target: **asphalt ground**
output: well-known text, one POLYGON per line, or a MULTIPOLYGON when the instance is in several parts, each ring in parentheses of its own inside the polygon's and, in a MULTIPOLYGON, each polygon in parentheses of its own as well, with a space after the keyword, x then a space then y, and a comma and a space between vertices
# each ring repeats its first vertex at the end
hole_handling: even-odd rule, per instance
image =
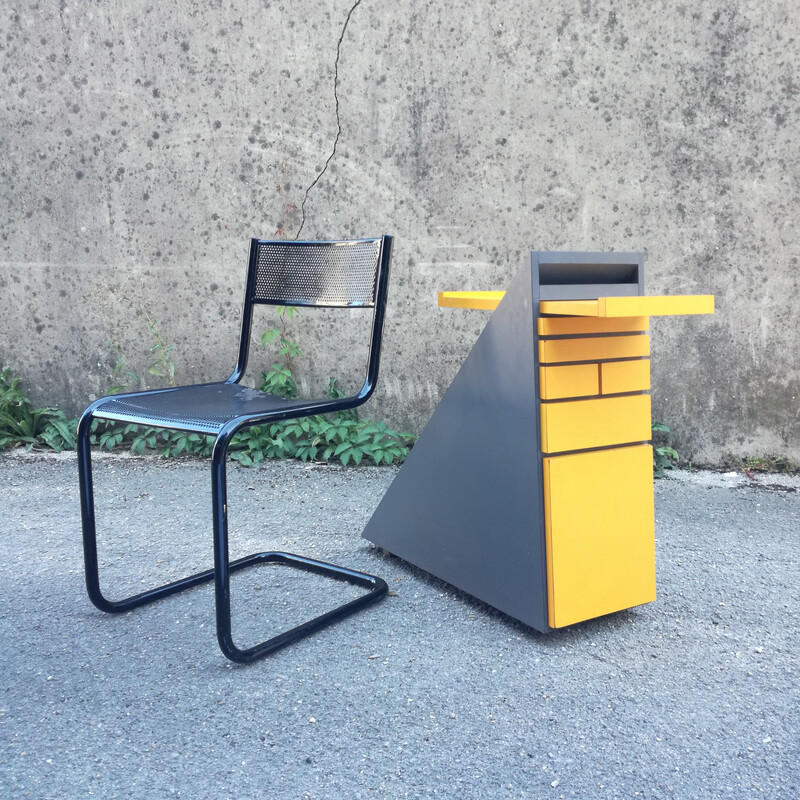
MULTIPOLYGON (((0 798, 232 798, 468 798, 800 798, 800 615, 800 479, 765 475, 753 481, 739 474, 677 473, 655 483, 658 595, 655 603, 542 635, 365 542, 359 535, 395 472, 389 468, 342 468, 273 463, 250 469, 231 467, 229 478, 233 557, 257 550, 281 549, 379 574, 389 582, 391 597, 252 666, 233 665, 222 656, 215 639, 212 589, 206 585, 123 615, 106 615, 90 605, 84 587, 75 456, 30 457, 12 454, 0 457, 0 568, 0 798)), ((202 462, 109 457, 96 460, 95 471, 103 582, 110 596, 119 597, 211 565, 209 474, 202 462)), ((232 591, 236 642, 248 646, 359 590, 277 566, 263 566, 235 575, 232 591)))

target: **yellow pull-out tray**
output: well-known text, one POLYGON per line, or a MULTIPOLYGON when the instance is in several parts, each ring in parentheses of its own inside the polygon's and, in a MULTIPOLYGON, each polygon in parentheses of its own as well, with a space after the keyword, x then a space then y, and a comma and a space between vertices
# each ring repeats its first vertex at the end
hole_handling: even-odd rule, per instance
MULTIPOLYGON (((549 300, 540 302, 540 313, 545 314, 585 317, 610 318, 705 314, 714 314, 714 295, 686 295, 684 296, 631 296, 603 297, 596 300, 549 300)), ((442 307, 494 310, 504 295, 505 291, 444 291, 438 293, 438 305, 442 307)))
POLYGON ((547 314, 587 317, 614 318, 641 316, 656 316, 710 314, 714 314, 714 295, 686 295, 684 296, 628 296, 602 297, 595 300, 553 300, 540 302, 540 313, 547 314))
POLYGON ((473 309, 494 310, 497 306, 504 295, 506 291, 444 291, 438 293, 438 305, 442 307, 466 308, 473 309))

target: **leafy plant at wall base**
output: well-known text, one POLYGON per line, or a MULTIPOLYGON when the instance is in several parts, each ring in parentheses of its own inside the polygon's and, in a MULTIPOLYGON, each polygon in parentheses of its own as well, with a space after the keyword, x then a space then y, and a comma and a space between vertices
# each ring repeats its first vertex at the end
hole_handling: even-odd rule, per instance
POLYGON ((19 379, 12 377, 10 368, 4 367, 0 373, 0 450, 13 445, 23 445, 29 450, 38 445, 44 445, 58 452, 67 449, 74 449, 76 445, 76 433, 77 421, 69 418, 60 410, 53 407, 33 408, 30 402, 22 393, 19 379))
MULTIPOLYGON (((249 448, 230 454, 242 463, 256 463, 257 451, 269 458, 296 458, 304 461, 341 462, 345 467, 349 464, 360 465, 365 459, 377 465, 403 461, 415 439, 414 435, 397 433, 381 422, 375 423, 360 419, 356 408, 339 411, 332 415, 318 415, 275 423, 267 427, 266 437, 260 432, 250 435, 244 432, 235 437, 232 447, 240 441, 249 448), (256 442, 261 451, 255 449, 256 442)), ((276 306, 276 313, 280 327, 266 329, 262 334, 261 341, 263 348, 277 344, 284 363, 275 362, 269 370, 262 373, 261 390, 289 399, 297 398, 297 386, 290 367, 291 359, 303 354, 299 344, 288 337, 287 325, 299 312, 297 308, 290 306, 276 306)), ((329 378, 327 395, 331 399, 342 399, 347 395, 339 386, 336 378, 329 378)))
POLYGON ((112 338, 110 344, 116 355, 116 361, 110 376, 112 385, 105 394, 111 395, 131 391, 141 384, 141 379, 136 373, 126 368, 123 361, 122 354, 122 348, 120 344, 112 338))
POLYGON ((665 444, 660 445, 656 443, 657 434, 662 434, 661 438, 672 433, 671 428, 663 423, 652 421, 653 440, 653 468, 655 477, 662 477, 665 470, 674 468, 679 458, 678 453, 671 447, 665 444))
POLYGON ((195 433, 182 431, 165 430, 161 434, 161 438, 166 443, 161 454, 166 457, 174 457, 184 454, 191 454, 203 457, 210 456, 213 445, 213 437, 195 433))
POLYGON ((293 399, 297 397, 297 386, 293 378, 289 364, 291 359, 303 354, 299 343, 288 338, 287 329, 287 321, 291 321, 298 313, 298 309, 292 306, 279 306, 274 307, 278 319, 279 327, 266 329, 262 332, 261 339, 262 346, 266 349, 270 345, 277 342, 279 346, 279 355, 284 358, 284 363, 275 362, 268 371, 262 373, 261 391, 277 395, 285 399, 293 399))
POLYGON ((742 463, 742 468, 744 471, 757 472, 765 472, 791 474, 796 474, 800 469, 797 464, 786 458, 781 456, 766 456, 762 457, 755 457, 745 458, 742 463))
POLYGON ((131 433, 137 426, 131 425, 127 425, 123 428, 112 421, 100 420, 95 419, 93 423, 92 430, 93 435, 91 441, 92 444, 96 444, 102 449, 112 450, 115 447, 121 444, 126 433, 131 433))
MULTIPOLYGON (((331 399, 341 399, 346 397, 346 393, 338 387, 338 380, 335 378, 330 378, 328 388, 328 397, 331 399)), ((359 419, 358 408, 352 408, 337 412, 345 418, 355 420, 359 419)))
POLYGON ((297 397, 297 386, 294 380, 290 369, 278 363, 274 363, 268 372, 262 372, 262 381, 259 387, 261 391, 276 395, 285 399, 293 399, 297 397))
POLYGON ((158 442, 159 430, 154 428, 145 428, 141 431, 139 426, 131 425, 132 430, 129 432, 133 434, 130 448, 132 453, 139 454, 143 454, 147 448, 156 449, 158 442))
MULTIPOLYGON (((296 458, 305 462, 339 462, 346 466, 368 462, 388 465, 403 461, 415 439, 414 435, 395 432, 384 423, 360 419, 357 409, 346 409, 333 414, 278 421, 243 429, 232 440, 229 451, 231 460, 249 466, 270 459, 296 458)), ((41 443, 56 449, 75 448, 77 420, 69 420, 62 412, 52 408, 32 409, 18 389, 19 381, 11 378, 9 370, 4 368, 0 385, 0 449, 17 442, 30 447, 41 443)), ((191 455, 206 457, 211 455, 214 443, 213 436, 123 423, 95 418, 91 431, 91 445, 110 451, 126 444, 135 455, 153 451, 168 457, 191 455)), ((290 367, 291 359, 301 355, 300 345, 289 337, 286 323, 296 316, 298 310, 289 306, 277 306, 276 311, 280 327, 265 330, 261 338, 263 346, 278 344, 278 358, 269 371, 262 373, 262 390, 289 399, 297 398, 298 388, 290 367)), ((166 346, 160 336, 156 320, 147 323, 155 340, 151 350, 156 356, 148 371, 174 384, 173 345, 166 346)), ((131 381, 140 382, 137 374, 125 369, 120 345, 111 340, 117 359, 111 374, 112 385, 109 394, 131 389, 131 381)), ((327 394, 330 399, 343 399, 346 395, 335 378, 329 378, 327 394)))
POLYGON ((152 375, 167 379, 168 385, 173 387, 176 385, 174 376, 175 368, 172 358, 172 351, 176 348, 174 344, 166 345, 161 336, 158 327, 161 321, 149 319, 148 322, 148 327, 154 340, 151 350, 155 357, 154 361, 148 366, 148 372, 152 375))

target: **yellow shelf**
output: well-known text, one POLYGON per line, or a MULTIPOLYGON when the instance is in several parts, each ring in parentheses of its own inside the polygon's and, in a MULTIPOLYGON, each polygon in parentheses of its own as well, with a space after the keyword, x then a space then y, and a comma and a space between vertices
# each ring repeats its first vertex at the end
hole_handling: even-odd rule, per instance
POLYGON ((686 295, 684 296, 636 296, 602 297, 595 300, 553 300, 540 302, 540 313, 547 314, 586 317, 611 318, 646 316, 658 316, 708 314, 714 314, 714 295, 686 295))
POLYGON ((496 309, 498 304, 505 294, 505 291, 444 291, 438 293, 438 306, 445 307, 491 310, 496 309))
MULTIPOLYGON (((680 315, 714 314, 714 295, 685 295, 683 296, 637 296, 603 297, 596 300, 549 300, 540 302, 540 312, 544 314, 596 318, 621 318, 680 315)), ((438 293, 438 306, 445 307, 490 310, 495 310, 506 292, 502 291, 443 291, 438 293)))

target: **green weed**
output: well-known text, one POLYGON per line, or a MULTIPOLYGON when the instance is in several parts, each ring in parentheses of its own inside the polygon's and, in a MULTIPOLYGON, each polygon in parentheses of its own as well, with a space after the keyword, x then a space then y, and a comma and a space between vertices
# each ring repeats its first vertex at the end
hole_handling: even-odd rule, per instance
MULTIPOLYGON (((384 423, 360 419, 356 408, 329 415, 317 415, 245 428, 233 438, 229 451, 231 459, 247 466, 269 459, 292 459, 325 463, 390 465, 403 462, 416 437, 411 434, 395 432, 384 423)), ((76 421, 67 419, 62 412, 50 408, 31 410, 17 390, 18 381, 12 381, 4 369, 2 383, 4 403, 0 408, 0 448, 16 440, 30 447, 42 444, 58 449, 74 449, 76 421), (13 416, 6 409, 13 407, 13 416), (9 414, 8 423, 2 414, 9 414)), ((91 444, 107 452, 126 445, 134 454, 159 453, 165 457, 210 456, 214 440, 211 436, 95 419, 91 432, 91 444)), ((264 348, 277 348, 276 359, 269 370, 262 372, 261 390, 288 399, 297 398, 298 388, 292 372, 291 361, 302 354, 300 344, 289 336, 287 325, 299 312, 291 306, 277 306, 277 325, 262 332, 261 341, 264 348)), ((160 334, 157 319, 147 322, 154 341, 151 350, 155 357, 148 370, 150 374, 162 378, 170 385, 175 385, 174 345, 166 345, 160 334)), ((111 345, 116 355, 116 362, 110 376, 112 385, 108 394, 126 391, 141 383, 139 376, 125 367, 120 346, 113 339, 111 345)), ((334 377, 328 383, 328 398, 339 399, 346 396, 334 377)))
POLYGON ((657 439, 664 439, 672 432, 670 427, 660 422, 652 421, 653 445, 653 468, 655 477, 662 477, 666 469, 674 469, 679 458, 678 453, 671 447, 665 444, 658 444, 657 439))
POLYGON ((30 402, 23 394, 20 388, 20 379, 12 377, 10 367, 4 367, 0 373, 0 451, 12 446, 24 445, 29 451, 35 446, 46 446, 58 452, 63 450, 74 449, 76 445, 77 420, 68 418, 62 411, 54 407, 34 408, 30 402))

